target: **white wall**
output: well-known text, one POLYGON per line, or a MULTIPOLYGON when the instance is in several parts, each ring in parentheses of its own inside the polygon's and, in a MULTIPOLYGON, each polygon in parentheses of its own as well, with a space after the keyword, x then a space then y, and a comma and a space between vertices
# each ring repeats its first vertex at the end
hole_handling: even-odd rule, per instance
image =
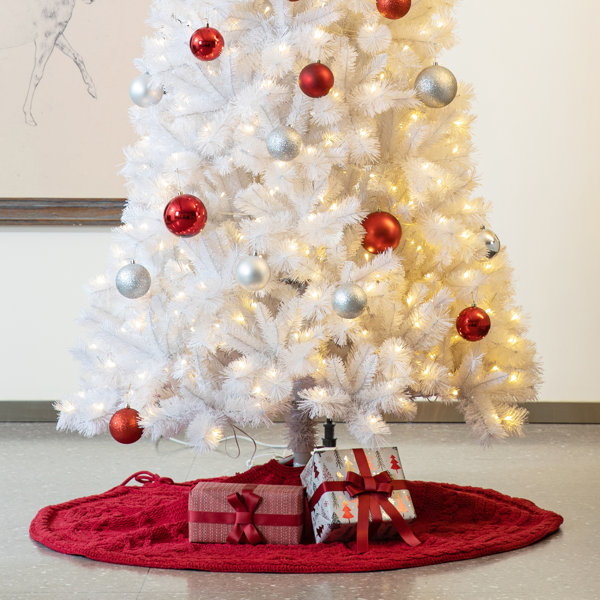
POLYGON ((55 399, 77 388, 77 368, 69 352, 76 340, 80 330, 76 322, 86 301, 83 285, 94 276, 103 272, 110 243, 110 231, 105 228, 14 228, 0 228, 0 257, 2 277, 2 291, 0 295, 0 400, 24 400, 55 399))
MULTIPOLYGON (((114 0, 88 4, 77 2, 65 35, 82 57, 97 89, 97 99, 90 96, 74 63, 55 48, 35 93, 33 105, 37 128, 25 124, 22 109, 34 59, 34 43, 28 42, 23 20, 31 19, 28 13, 30 3, 11 3, 0 21, 0 79, 3 83, 0 117, 0 197, 125 197, 124 180, 116 174, 124 161, 122 148, 136 140, 127 114, 129 81, 138 74, 132 60, 142 53, 142 38, 149 29, 145 22, 151 0, 128 0, 125 4, 114 0), (118 19, 114 15, 118 4, 118 19)), ((106 228, 5 228, 0 228, 0 275, 2 282, 0 297, 0 400, 56 399, 77 388, 77 368, 69 353, 80 332, 75 322, 86 302, 83 285, 103 270, 110 243, 110 231, 106 228)))
MULTIPOLYGON (((597 182, 600 172, 598 141, 600 137, 600 70, 597 64, 600 48, 597 26, 600 21, 600 4, 594 0, 580 0, 566 5, 558 0, 505 0, 501 3, 478 0, 461 0, 457 13, 459 45, 438 60, 453 70, 461 80, 473 83, 478 97, 473 110, 478 116, 474 131, 483 194, 494 206, 491 220, 507 249, 514 266, 517 298, 531 317, 531 337, 537 342, 546 373, 541 401, 600 401, 593 374, 597 368, 593 342, 600 337, 600 327, 594 299, 600 291, 597 243, 600 220, 600 201, 597 182)), ((81 285, 101 271, 111 243, 109 231, 93 229, 5 229, 0 230, 0 260, 3 285, 0 301, 0 400, 54 399, 76 388, 77 369, 67 350, 79 335, 75 321, 86 301, 81 285)), ((130 132, 119 132, 127 141, 130 132)))
POLYGON ((600 3, 595 0, 578 0, 567 4, 558 0, 505 0, 501 2, 462 0, 457 7, 459 45, 441 59, 464 80, 473 83, 477 98, 473 111, 478 117, 474 129, 483 195, 493 204, 492 223, 508 250, 515 272, 517 298, 531 318, 530 336, 537 342, 546 373, 541 399, 549 401, 600 401, 600 395, 596 383, 596 342, 600 337, 596 300, 600 290, 598 239, 600 224, 599 160, 600 118, 600 70, 597 63, 600 52, 600 3))

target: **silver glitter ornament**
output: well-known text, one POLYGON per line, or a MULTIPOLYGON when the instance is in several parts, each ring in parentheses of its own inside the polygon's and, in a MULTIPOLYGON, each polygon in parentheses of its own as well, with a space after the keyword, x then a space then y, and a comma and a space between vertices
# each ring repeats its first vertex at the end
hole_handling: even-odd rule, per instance
POLYGON ((236 274, 237 281, 248 290, 255 291, 263 289, 269 283, 271 272, 268 263, 261 256, 250 256, 245 258, 237 265, 236 274))
POLYGON ((285 126, 277 126, 268 136, 266 142, 267 148, 269 153, 274 159, 284 161, 290 161, 297 157, 301 150, 302 146, 302 139, 299 133, 291 127, 285 126))
POLYGON ((457 93, 457 81, 454 75, 449 69, 436 64, 432 66, 424 69, 417 77, 414 85, 418 98, 427 106, 433 108, 440 108, 448 105, 453 101, 457 93))
POLYGON ((158 103, 164 95, 164 91, 162 86, 152 86, 151 81, 151 77, 147 72, 134 78, 130 84, 129 93, 131 100, 137 105, 144 108, 158 103))
POLYGON ((336 288, 333 295, 332 306, 335 312, 342 318, 351 319, 358 317, 363 311, 367 304, 367 296, 365 292, 359 285, 352 283, 346 283, 336 288))
POLYGON ((485 259, 492 259, 500 252, 501 248, 501 243, 497 235, 492 231, 483 227, 480 236, 487 251, 485 259))
POLYGON ((131 263, 122 267, 117 273, 115 282, 118 291, 125 297, 131 299, 136 299, 147 293, 151 284, 151 278, 150 274, 146 268, 132 261, 131 263))

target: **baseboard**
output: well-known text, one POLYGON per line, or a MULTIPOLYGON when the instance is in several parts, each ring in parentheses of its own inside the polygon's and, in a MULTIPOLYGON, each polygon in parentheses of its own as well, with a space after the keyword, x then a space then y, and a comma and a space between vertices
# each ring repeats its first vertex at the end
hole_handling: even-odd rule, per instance
POLYGON ((55 422, 57 418, 57 414, 53 407, 53 401, 0 401, 0 422, 55 422))
MULTIPOLYGON (((534 403, 524 403, 523 406, 529 410, 529 423, 600 424, 600 403, 594 403, 576 402, 572 403, 562 402, 538 402, 534 403)), ((57 417, 51 401, 0 401, 0 422, 55 422, 57 417)), ((440 404, 433 402, 420 402, 415 422, 428 423, 458 423, 463 421, 462 415, 452 406, 440 404)))
MULTIPOLYGON (((529 411, 528 423, 581 424, 600 424, 600 403, 572 402, 526 402, 521 405, 529 411)), ((419 404, 416 422, 431 423, 452 423, 465 421, 462 415, 454 406, 433 402, 424 402, 419 404)))

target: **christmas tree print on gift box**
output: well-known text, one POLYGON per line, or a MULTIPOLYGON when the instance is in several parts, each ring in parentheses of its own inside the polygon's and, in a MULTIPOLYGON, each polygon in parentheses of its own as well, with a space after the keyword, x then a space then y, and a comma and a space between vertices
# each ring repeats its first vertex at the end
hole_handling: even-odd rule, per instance
POLYGON ((200 451, 214 450, 232 425, 259 425, 281 415, 295 413, 293 450, 309 453, 316 443, 312 420, 327 417, 347 422, 350 433, 364 446, 381 445, 388 431, 383 415, 413 419, 418 397, 454 404, 483 441, 520 433, 526 412, 516 403, 534 399, 540 376, 533 346, 526 338, 520 310, 515 306, 506 256, 488 222, 485 202, 475 196, 469 125, 471 93, 444 62, 432 63, 452 42, 452 0, 433 0, 413 6, 409 0, 243 1, 206 0, 200 7, 187 0, 153 1, 150 15, 155 31, 137 64, 142 78, 130 115, 140 138, 125 151, 129 197, 106 276, 94 280, 85 319, 90 332, 76 351, 82 366, 82 390, 58 402, 59 427, 91 435, 105 432, 113 414, 128 406, 139 414, 136 422, 150 439, 181 434, 200 451))
POLYGON ((345 499, 342 503, 343 511, 342 518, 347 519, 349 523, 350 523, 354 516, 346 500, 345 499))

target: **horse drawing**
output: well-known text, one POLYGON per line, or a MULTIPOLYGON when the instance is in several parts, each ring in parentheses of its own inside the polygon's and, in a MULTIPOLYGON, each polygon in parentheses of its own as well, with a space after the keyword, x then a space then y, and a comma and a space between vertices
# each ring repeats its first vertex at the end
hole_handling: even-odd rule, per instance
MULTIPOLYGON (((64 32, 71 19, 76 0, 19 0, 12 3, 7 15, 3 15, 3 21, 0 25, 0 43, 3 48, 18 46, 34 41, 35 47, 35 58, 27 93, 23 108, 26 123, 33 126, 37 125, 32 113, 32 105, 35 92, 43 76, 46 65, 55 48, 57 48, 77 65, 89 94, 96 99, 96 91, 94 83, 87 70, 81 56, 71 45, 65 36, 64 32)), ((88 5, 95 0, 81 0, 88 5)))

